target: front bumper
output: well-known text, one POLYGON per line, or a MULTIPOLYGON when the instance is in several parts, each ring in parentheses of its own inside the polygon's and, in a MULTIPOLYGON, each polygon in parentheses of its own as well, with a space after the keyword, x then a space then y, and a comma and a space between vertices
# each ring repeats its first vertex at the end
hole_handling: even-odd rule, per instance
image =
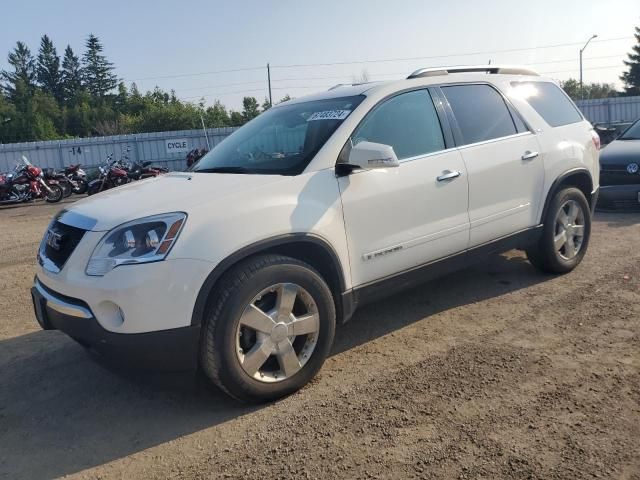
POLYGON ((123 366, 175 371, 196 369, 197 365, 200 330, 199 325, 142 333, 115 333, 104 329, 96 319, 89 306, 83 301, 62 295, 46 287, 36 278, 31 291, 36 317, 42 328, 46 330, 54 329, 62 331, 83 345, 100 354, 113 363, 123 366))
POLYGON ((633 184, 629 185, 609 185, 600 187, 600 194, 598 200, 597 209, 602 210, 635 211, 640 211, 640 184, 633 184))

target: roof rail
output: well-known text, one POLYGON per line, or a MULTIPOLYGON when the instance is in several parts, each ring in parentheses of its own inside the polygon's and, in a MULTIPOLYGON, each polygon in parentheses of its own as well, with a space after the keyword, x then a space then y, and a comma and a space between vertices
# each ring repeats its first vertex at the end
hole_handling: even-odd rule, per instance
POLYGON ((441 67, 425 68, 419 69, 410 74, 407 79, 421 78, 426 77, 445 75, 452 73, 467 73, 471 72, 493 74, 527 75, 538 76, 538 73, 533 70, 519 66, 501 65, 481 65, 477 66, 461 66, 441 67))

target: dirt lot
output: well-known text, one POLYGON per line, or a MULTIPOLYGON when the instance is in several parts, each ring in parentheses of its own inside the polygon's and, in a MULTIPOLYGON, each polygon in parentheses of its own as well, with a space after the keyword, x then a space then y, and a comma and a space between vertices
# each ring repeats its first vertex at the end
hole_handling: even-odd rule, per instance
POLYGON ((351 322, 338 330, 337 344, 319 377, 301 392, 275 404, 259 407, 240 406, 188 375, 118 373, 95 362, 83 349, 60 333, 38 330, 28 294, 34 273, 35 250, 46 225, 59 206, 37 205, 0 210, 0 478, 169 478, 488 478, 567 479, 600 478, 640 479, 640 214, 597 214, 590 251, 582 265, 570 275, 555 277, 538 274, 518 252, 491 258, 486 263, 361 310, 351 322))

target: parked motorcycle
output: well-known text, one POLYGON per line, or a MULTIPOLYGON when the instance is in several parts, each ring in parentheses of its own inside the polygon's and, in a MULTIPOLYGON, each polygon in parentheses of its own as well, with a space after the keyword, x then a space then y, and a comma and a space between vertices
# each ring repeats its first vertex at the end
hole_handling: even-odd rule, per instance
POLYGON ((119 161, 110 161, 113 155, 108 156, 108 163, 98 167, 100 173, 98 178, 89 182, 87 190, 87 195, 93 195, 108 189, 123 185, 131 181, 126 170, 119 161))
POLYGON ((82 194, 86 193, 88 187, 88 183, 86 177, 86 172, 81 168, 80 164, 76 164, 65 167, 64 174, 69 180, 72 185, 73 189, 73 193, 78 194, 82 194))
POLYGON ((188 152, 186 159, 187 165, 187 169, 189 169, 199 161, 209 150, 204 148, 198 149, 200 148, 195 148, 188 152))
POLYGON ((156 177, 162 174, 168 173, 168 169, 164 167, 151 166, 152 162, 148 161, 140 163, 134 162, 130 163, 127 167, 127 171, 130 179, 135 180, 139 180, 156 177))
POLYGON ((63 197, 63 190, 54 178, 49 182, 45 181, 43 173, 41 169, 32 165, 27 158, 23 156, 12 172, 4 174, 0 174, 0 205, 25 202, 39 198, 44 198, 47 202, 52 203, 59 202, 63 197))

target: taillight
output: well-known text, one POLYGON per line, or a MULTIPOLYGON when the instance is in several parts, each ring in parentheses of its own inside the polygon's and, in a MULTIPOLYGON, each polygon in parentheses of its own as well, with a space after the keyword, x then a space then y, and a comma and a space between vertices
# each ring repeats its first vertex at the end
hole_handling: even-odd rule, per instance
POLYGON ((601 146, 600 138, 598 134, 595 130, 591 130, 592 140, 596 149, 596 150, 600 150, 601 146))

